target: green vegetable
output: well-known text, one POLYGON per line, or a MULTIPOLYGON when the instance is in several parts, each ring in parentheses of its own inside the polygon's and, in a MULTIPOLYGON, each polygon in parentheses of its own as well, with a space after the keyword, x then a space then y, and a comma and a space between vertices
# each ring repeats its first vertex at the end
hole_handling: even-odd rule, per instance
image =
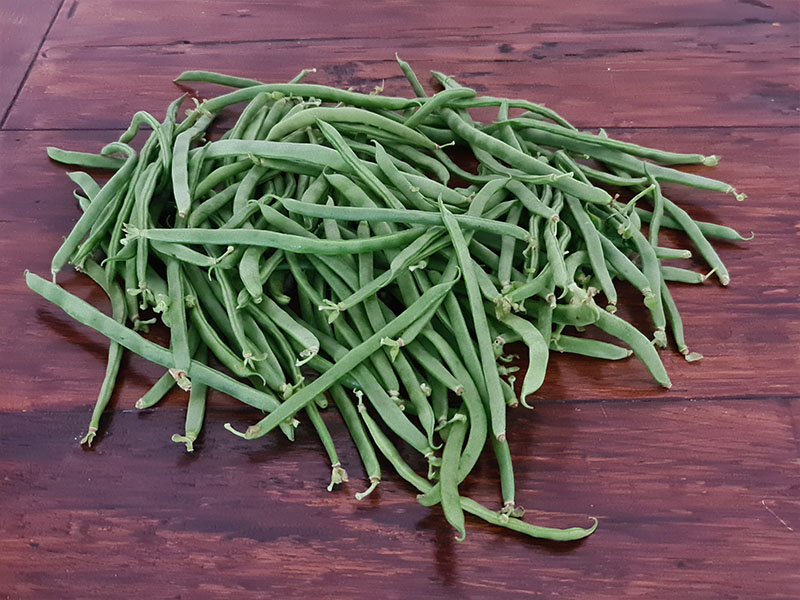
POLYGON ((555 529, 525 524, 515 497, 514 474, 506 427, 509 406, 529 405, 545 378, 550 349, 613 361, 635 354, 661 386, 671 386, 658 352, 671 338, 688 361, 701 358, 685 344, 683 324, 667 282, 702 283, 708 276, 661 261, 691 258, 692 250, 662 246, 661 229, 680 229, 724 286, 731 277, 708 239, 746 240, 731 228, 695 220, 662 193, 662 182, 741 195, 725 183, 672 168, 676 164, 716 165, 717 157, 661 151, 579 131, 554 111, 525 100, 482 96, 439 72, 432 75, 445 89, 429 97, 408 64, 397 58, 416 98, 389 97, 302 83, 306 69, 289 83, 268 83, 202 71, 186 71, 175 80, 213 83, 241 89, 202 102, 178 122, 183 96, 169 105, 163 123, 147 112, 135 113, 127 130, 97 155, 47 148, 53 161, 114 172, 102 186, 85 172, 70 173, 83 214, 51 261, 53 279, 68 261, 94 279, 111 299, 112 318, 53 283, 27 272, 28 287, 111 340, 107 370, 83 443, 92 444, 109 400, 124 348, 164 367, 167 371, 135 405, 140 409, 152 407, 176 385, 188 392, 185 431, 172 437, 193 452, 203 425, 208 387, 227 393, 263 413, 243 433, 227 423, 227 430, 252 440, 279 428, 290 440, 306 416, 331 462, 330 490, 349 481, 320 410, 338 410, 353 439, 370 483, 357 497, 369 495, 382 480, 376 450, 419 492, 422 505, 441 504, 444 515, 464 540, 466 513, 534 537, 569 541, 590 535, 597 527, 555 529), (464 485, 490 438, 500 474, 500 507, 493 511, 463 496, 464 485), (615 315, 620 281, 635 286, 653 323, 649 335, 615 315), (516 397, 514 356, 504 354, 511 340, 527 346, 527 368, 516 397), (416 474, 387 435, 386 429, 427 462, 427 474, 416 474), (247 103, 230 131, 214 131, 214 120, 226 107, 247 103), (170 331, 168 349, 138 334, 157 320, 170 331), (450 144, 475 157, 477 169, 468 170, 448 153, 450 144), (476 123, 469 110, 496 106, 494 123, 476 123), (578 335, 569 329, 606 332, 625 346, 578 335), (138 154, 130 144, 145 126, 152 129, 138 154), (618 200, 601 185, 630 189, 632 199, 618 200), (212 356, 232 375, 208 366, 212 356))

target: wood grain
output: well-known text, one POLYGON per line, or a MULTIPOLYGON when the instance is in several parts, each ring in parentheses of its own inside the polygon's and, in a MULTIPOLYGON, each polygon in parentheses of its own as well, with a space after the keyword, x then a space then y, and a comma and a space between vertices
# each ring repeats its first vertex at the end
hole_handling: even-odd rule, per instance
POLYGON ((3 81, 0 85, 0 126, 5 120, 8 112, 33 62, 46 34, 57 14, 63 0, 45 0, 34 2, 27 2, 23 0, 4 0, 0 4, 0 39, 3 40, 0 49, 0 73, 3 81))
MULTIPOLYGON (((102 598, 113 589, 119 596, 146 587, 162 598, 186 594, 220 598, 302 597, 351 598, 370 590, 384 598, 438 597, 503 598, 564 596, 594 598, 796 598, 800 587, 796 548, 800 520, 799 467, 789 402, 720 401, 680 403, 666 401, 620 405, 601 403, 544 407, 515 416, 510 436, 517 461, 518 497, 532 522, 565 526, 584 523, 585 515, 597 515, 602 523, 594 536, 578 544, 538 543, 469 518, 466 542, 455 542, 439 511, 415 504, 412 490, 389 471, 375 494, 360 503, 351 496, 365 485, 353 448, 344 441, 338 445, 352 481, 335 494, 324 491, 330 473, 313 433, 301 430, 291 446, 279 436, 247 443, 222 430, 223 421, 241 419, 241 413, 213 412, 194 456, 168 440, 182 425, 181 411, 159 409, 153 414, 115 413, 100 444, 90 452, 80 450, 75 439, 85 422, 82 412, 0 414, 0 453, 4 492, 0 497, 0 582, 11 598, 71 597, 102 598)), ((496 470, 485 456, 471 478, 468 493, 491 506, 499 502, 496 470)), ((340 423, 326 414, 336 440, 346 439, 340 423)))
MULTIPOLYGON (((0 381, 0 598, 102 598, 140 595, 155 598, 354 598, 661 598, 794 599, 800 597, 800 485, 800 252, 798 220, 800 150, 798 57, 800 13, 796 2, 765 0, 682 0, 604 3, 496 1, 355 3, 296 2, 71 0, 24 3, 0 1, 3 44, 0 113, 12 104, 0 131, 0 381), (98 440, 90 451, 78 448, 103 372, 107 343, 26 290, 23 269, 47 274, 51 256, 79 214, 65 170, 46 159, 46 145, 94 152, 119 135, 137 109, 160 115, 181 90, 169 81, 184 68, 208 68, 272 80, 287 79, 308 66, 320 68, 313 80, 368 91, 385 79, 387 93, 409 94, 392 58, 396 50, 422 73, 433 68, 456 75, 482 92, 526 97, 546 103, 582 127, 605 127, 615 137, 674 150, 721 154, 721 165, 696 171, 728 181, 749 194, 747 202, 708 192, 668 189, 668 195, 695 216, 757 234, 751 242, 717 246, 732 275, 731 285, 674 286, 690 346, 707 358, 690 365, 672 351, 661 352, 675 386, 660 390, 633 358, 613 364, 555 354, 533 410, 516 409, 509 417, 509 436, 517 477, 517 496, 529 521, 552 526, 582 525, 590 514, 602 522, 593 537, 575 545, 536 542, 468 518, 468 540, 457 544, 439 509, 424 509, 388 466, 376 493, 359 503, 351 495, 366 486, 356 453, 336 413, 323 412, 352 480, 335 494, 323 491, 331 473, 311 427, 303 422, 292 445, 278 434, 250 443, 224 432, 222 423, 249 424, 258 416, 224 395, 212 393, 207 425, 192 456, 169 439, 182 428, 186 396, 176 391, 155 409, 139 413, 130 409, 162 369, 128 356, 98 440)), ((486 452, 463 490, 491 507, 499 504, 498 472, 486 452)), ((58 283, 105 309, 103 295, 83 277, 65 270, 58 283)), ((649 325, 634 293, 622 290, 637 326, 649 325)), ((199 97, 219 93, 215 86, 196 85, 199 97)), ((679 236, 667 236, 675 247, 689 243, 679 236)))
MULTIPOLYGON (((556 3, 533 9, 526 3, 464 7, 444 2, 434 9, 417 2, 401 2, 382 9, 367 9, 364 22, 350 17, 363 11, 362 3, 340 4, 322 20, 318 16, 325 10, 317 3, 254 5, 235 3, 175 2, 148 9, 121 1, 106 3, 83 1, 64 7, 8 121, 10 129, 51 128, 124 127, 130 116, 130 98, 137 98, 137 108, 160 112, 176 94, 169 81, 185 69, 204 68, 280 81, 294 76, 301 68, 318 67, 314 81, 369 90, 385 81, 387 94, 410 94, 393 57, 397 51, 423 74, 433 68, 453 75, 482 92, 528 98, 551 106, 581 126, 760 125, 797 125, 799 80, 784 77, 784 64, 796 59, 800 24, 795 6, 777 3, 778 10, 748 3, 732 3, 712 20, 713 8, 704 2, 698 9, 701 21, 689 28, 676 7, 668 19, 664 9, 630 18, 640 12, 628 1, 601 19, 593 16, 586 2, 565 17, 556 3), (192 27, 174 28, 172 19, 183 19, 190 12, 192 27), (149 15, 166 10, 166 18, 158 24, 149 15), (697 27, 709 19, 700 36, 697 27), (490 19, 487 12, 504 16, 490 19)), ((220 93, 204 85, 204 94, 220 93)))

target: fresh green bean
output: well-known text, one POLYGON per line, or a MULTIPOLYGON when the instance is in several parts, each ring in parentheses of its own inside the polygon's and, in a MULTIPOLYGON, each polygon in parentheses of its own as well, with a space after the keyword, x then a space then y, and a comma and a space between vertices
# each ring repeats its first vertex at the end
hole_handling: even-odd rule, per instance
POLYGON ((88 234, 94 222, 121 187, 127 183, 127 179, 136 166, 137 156, 135 151, 127 145, 116 142, 104 147, 101 152, 105 155, 115 152, 123 153, 127 155, 126 161, 104 186, 81 216, 63 243, 56 252, 51 263, 51 271, 54 282, 58 272, 66 263, 86 234, 88 234))
POLYGON ((461 507, 458 489, 458 469, 462 446, 466 435, 467 425, 467 419, 465 415, 459 413, 453 418, 444 447, 440 472, 441 505, 447 521, 458 531, 457 541, 463 541, 466 535, 463 511, 461 507))
MULTIPOLYGON (((176 443, 184 443, 188 452, 194 452, 194 443, 197 439, 201 431, 205 413, 206 404, 207 386, 201 382, 197 382, 191 387, 185 420, 185 430, 184 435, 174 434, 171 439, 176 443)), ((201 347, 197 352, 196 359, 203 364, 207 359, 207 352, 205 347, 201 347)))
POLYGON ((223 230, 193 229, 189 228, 179 229, 154 228, 143 230, 128 226, 128 240, 134 240, 141 237, 158 242, 173 244, 200 244, 257 246, 274 248, 300 254, 339 255, 373 251, 403 246, 420 236, 425 231, 421 228, 414 228, 383 236, 375 236, 365 240, 353 240, 331 241, 303 237, 269 231, 251 229, 223 230))

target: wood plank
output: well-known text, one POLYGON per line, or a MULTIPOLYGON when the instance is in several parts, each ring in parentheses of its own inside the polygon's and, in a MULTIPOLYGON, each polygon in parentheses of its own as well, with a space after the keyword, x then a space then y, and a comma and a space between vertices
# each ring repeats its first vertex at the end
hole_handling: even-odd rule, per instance
POLYGON ((13 101, 28 72, 45 37, 61 5, 64 0, 51 0, 32 2, 21 0, 4 0, 0 5, 0 37, 3 41, 0 50, 0 81, 0 126, 2 126, 13 101))
MULTIPOLYGON (((368 9, 364 20, 350 18, 363 7, 337 4, 337 11, 326 11, 317 3, 269 5, 174 3, 149 10, 119 2, 102 5, 85 0, 62 12, 8 122, 8 127, 23 129, 54 128, 120 127, 133 112, 129 99, 137 99, 137 109, 159 110, 179 93, 169 81, 185 69, 205 68, 282 82, 303 68, 318 67, 312 81, 369 90, 385 81, 386 93, 409 95, 408 88, 392 58, 397 50, 424 76, 432 68, 458 76, 464 83, 490 94, 520 96, 547 104, 582 126, 796 125, 800 88, 785 66, 795 59, 800 22, 790 2, 771 10, 752 3, 739 3, 729 11, 714 11, 710 3, 684 3, 673 9, 635 7, 623 2, 602 23, 589 17, 583 5, 561 17, 561 7, 532 11, 525 5, 473 7, 460 11, 445 3, 434 10, 414 2, 394 4, 392 10, 368 9), (151 17, 153 9, 178 16, 183 24, 179 29, 166 17, 159 26, 151 17), (492 27, 487 13, 507 9, 508 17, 492 27)), ((210 86, 199 86, 204 95, 220 93, 210 86)))
POLYGON ((473 40, 478 36, 502 38, 523 31, 538 33, 576 32, 585 33, 664 29, 734 28, 750 24, 795 24, 800 16, 797 4, 786 0, 763 2, 737 2, 721 10, 717 0, 673 0, 668 3, 643 5, 635 0, 620 0, 597 12, 593 4, 584 0, 562 5, 541 2, 536 7, 510 0, 501 0, 488 3, 475 0, 438 2, 431 5, 415 0, 397 0, 389 6, 344 0, 334 10, 323 0, 278 1, 265 3, 240 0, 178 0, 167 7, 155 0, 144 0, 133 5, 123 1, 71 0, 50 38, 54 43, 116 45, 168 45, 184 42, 222 45, 245 41, 296 41, 372 37, 413 39, 434 32, 444 38, 473 40), (184 23, 181 27, 174 27, 173 15, 184 23), (160 12, 165 17, 154 21, 150 16, 160 12))
MULTIPOLYGON (((747 243, 718 245, 733 277, 728 289, 710 281, 700 286, 674 285, 676 301, 682 310, 689 345, 707 357, 690 365, 673 351, 661 352, 675 385, 669 393, 655 386, 644 368, 633 359, 614 363, 554 354, 545 384, 533 399, 535 404, 586 399, 772 397, 793 397, 800 384, 800 309, 798 305, 800 261, 795 245, 794 210, 800 199, 794 179, 795 167, 800 156, 800 131, 747 128, 739 129, 684 129, 615 131, 640 144, 646 141, 670 148, 703 149, 725 157, 718 168, 701 170, 732 182, 752 195, 745 203, 737 203, 732 197, 692 190, 676 194, 673 198, 698 218, 721 222, 745 232, 756 231, 756 239, 747 243), (769 167, 753 160, 754 156, 769 157, 769 167)), ((0 370, 5 378, 0 410, 35 409, 92 405, 104 368, 106 342, 83 327, 76 326, 58 309, 28 292, 21 275, 26 268, 46 276, 50 259, 79 213, 63 169, 49 162, 43 151, 48 144, 95 152, 118 134, 114 132, 8 132, 0 133, 0 163, 6 167, 5 192, 10 201, 0 204, 0 285, 7 314, 16 317, 0 320, 0 370)), ((127 360, 117 401, 119 407, 130 407, 160 374, 160 369, 135 358, 127 360)), ((67 288, 103 307, 104 297, 86 278, 65 272, 59 279, 67 288)), ((640 307, 631 311, 639 327, 649 326, 640 307)), ((677 237, 675 245, 684 247, 688 242, 677 237)), ((698 261, 693 268, 708 270, 698 261)), ((638 305, 637 295, 626 296, 638 305)))
MULTIPOLYGON (((326 416, 352 480, 341 491, 325 492, 329 471, 313 432, 302 426, 293 446, 277 435, 249 443, 224 432, 222 422, 242 420, 241 413, 213 412, 194 456, 168 440, 182 426, 182 412, 162 409, 153 414, 114 413, 109 432, 92 451, 81 451, 73 438, 84 424, 83 412, 0 414, 0 472, 4 489, 0 504, 0 586, 12 598, 69 597, 102 598, 134 591, 164 598, 189 593, 225 598, 297 597, 355 597, 378 585, 383 598, 433 597, 502 598, 569 596, 598 598, 796 598, 800 591, 797 546, 800 512, 798 447, 788 401, 664 402, 626 404, 588 403, 572 406, 549 406, 523 413, 513 422, 510 437, 517 468, 517 496, 532 523, 567 526, 581 524, 589 513, 601 518, 597 532, 581 544, 538 543, 469 518, 466 542, 456 543, 439 510, 419 507, 410 488, 388 471, 374 495, 359 503, 351 495, 365 485, 357 459, 337 420, 326 416)), ((497 472, 486 454, 465 490, 487 505, 498 506, 497 472)))

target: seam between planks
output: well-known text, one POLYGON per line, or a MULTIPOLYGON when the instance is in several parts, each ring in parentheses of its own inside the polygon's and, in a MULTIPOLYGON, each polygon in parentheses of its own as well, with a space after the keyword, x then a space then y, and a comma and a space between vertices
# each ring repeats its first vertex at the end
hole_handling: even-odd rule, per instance
POLYGON ((17 100, 27 80, 47 38, 55 22, 63 7, 65 0, 61 0, 51 19, 33 56, 18 87, 13 96, 0 122, 0 130, 2 130, 7 120, 9 115, 17 100))

